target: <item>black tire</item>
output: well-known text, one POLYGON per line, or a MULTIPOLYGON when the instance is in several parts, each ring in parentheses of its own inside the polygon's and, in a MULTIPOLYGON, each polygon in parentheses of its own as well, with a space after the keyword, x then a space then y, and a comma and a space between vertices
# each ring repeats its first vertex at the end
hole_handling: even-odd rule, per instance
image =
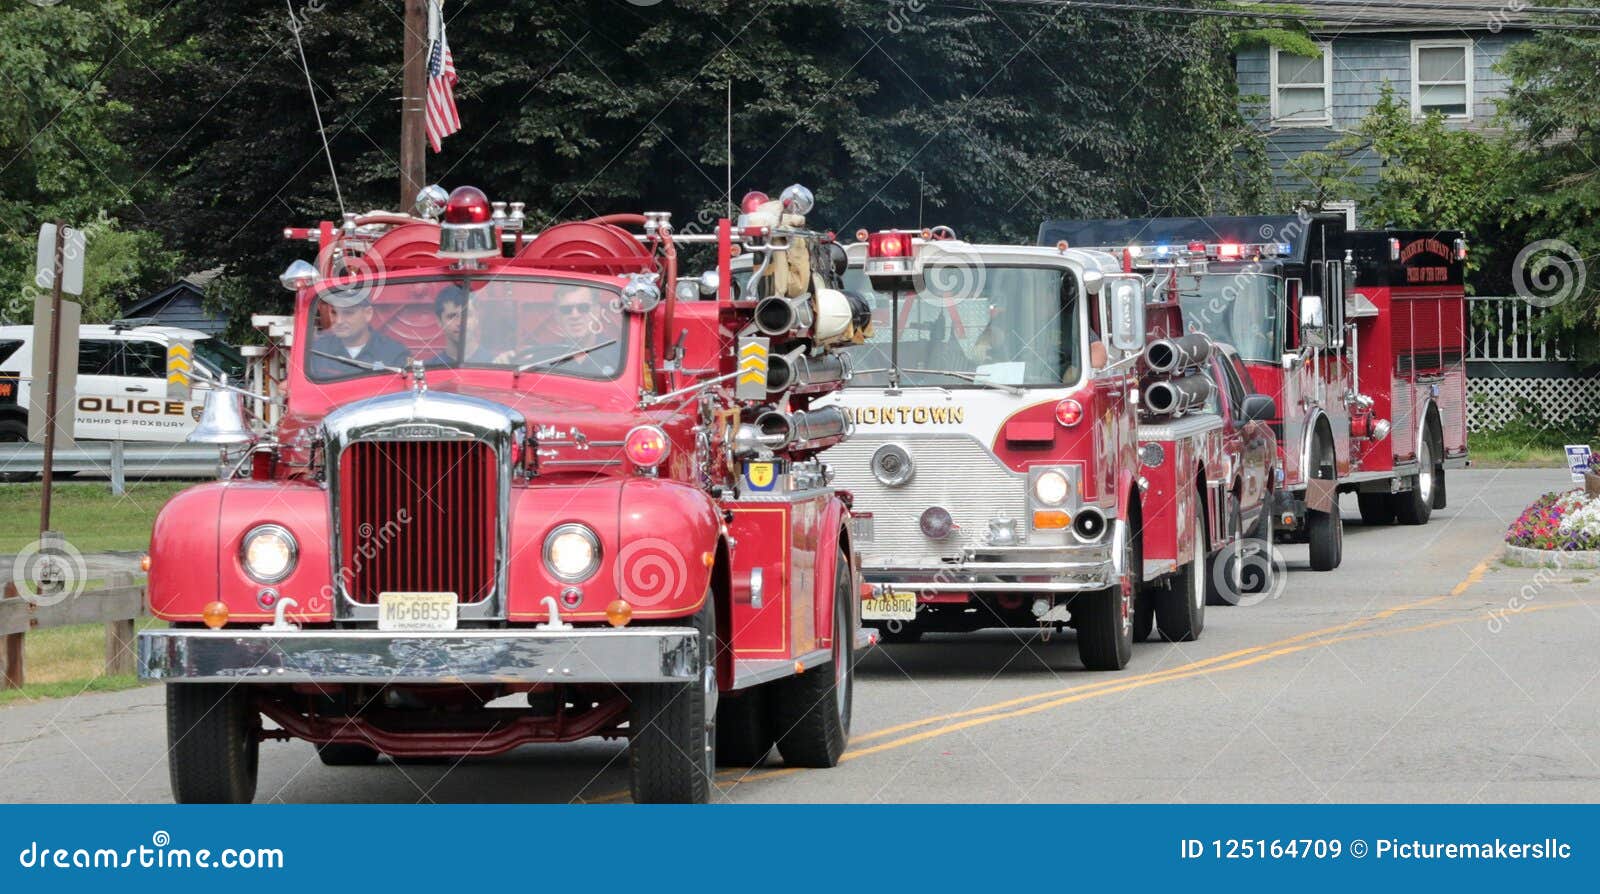
POLYGON ((1096 671, 1111 671, 1123 669, 1131 659, 1137 598, 1142 576, 1142 551, 1139 532, 1130 525, 1123 549, 1124 566, 1130 570, 1132 580, 1131 593, 1117 584, 1107 590, 1080 594, 1073 599, 1070 605, 1075 627, 1079 656, 1086 669, 1096 671))
POLYGON ((1425 525, 1430 521, 1436 494, 1433 486, 1442 476, 1433 426, 1431 424, 1421 442, 1418 457, 1419 474, 1411 489, 1391 495, 1392 510, 1400 523, 1407 525, 1425 525))
POLYGON ((1236 500, 1230 496, 1228 520, 1229 529, 1223 539, 1230 541, 1208 558, 1206 570, 1206 590, 1205 605, 1237 605, 1242 591, 1240 575, 1242 571, 1244 538, 1242 512, 1236 500), (1228 534, 1234 534, 1230 540, 1228 534))
POLYGON ((635 803, 707 803, 714 787, 718 685, 716 665, 717 635, 713 597, 709 592, 701 609, 685 624, 699 630, 703 673, 698 681, 679 684, 639 684, 630 688, 630 739, 629 758, 632 796, 635 803))
POLYGON ((848 553, 841 548, 836 559, 835 572, 833 656, 829 663, 774 683, 772 713, 779 752, 788 766, 826 768, 836 766, 846 747, 852 714, 855 644, 852 605, 853 586, 848 553))
POLYGON ((230 684, 171 683, 166 692, 169 774, 175 803, 250 803, 254 797, 258 777, 260 717, 252 702, 249 688, 230 684))
POLYGON ((1383 526, 1392 524, 1395 520, 1395 511, 1391 495, 1382 493, 1357 493, 1357 499, 1358 507, 1363 524, 1370 526, 1383 526))
POLYGON ((341 743, 331 743, 316 746, 319 758, 324 765, 334 767, 359 766, 369 766, 377 763, 380 755, 375 749, 361 745, 341 743))
POLYGON ((1270 508, 1264 507, 1251 535, 1248 549, 1259 552, 1259 559, 1254 560, 1246 559, 1239 575, 1243 592, 1247 594, 1269 593, 1276 584, 1277 569, 1273 558, 1275 525, 1275 518, 1270 508))
MULTIPOLYGON (((26 442, 28 438, 28 430, 26 421, 15 419, 0 420, 0 443, 9 443, 26 442)), ((7 483, 20 483, 35 480, 38 476, 30 472, 7 472, 0 474, 0 482, 7 483)))
POLYGON ((1176 574, 1170 578, 1165 589, 1160 591, 1155 605, 1157 626, 1164 640, 1171 642, 1190 642, 1198 639, 1204 627, 1205 609, 1208 602, 1209 537, 1205 511, 1201 495, 1197 493, 1192 504, 1193 508, 1196 536, 1193 558, 1176 574))
POLYGON ((716 752, 717 763, 721 766, 751 767, 762 764, 776 742, 767 698, 768 686, 758 686, 747 690, 736 697, 722 698, 718 706, 716 752))
MULTIPOLYGON (((1342 521, 1337 490, 1335 488, 1329 512, 1323 512, 1307 508, 1305 512, 1307 539, 1309 546, 1310 568, 1315 571, 1330 571, 1337 568, 1342 560, 1342 521)), ((1313 477, 1323 480, 1336 481, 1337 477, 1336 459, 1332 445, 1324 443, 1318 454, 1319 461, 1313 477)))

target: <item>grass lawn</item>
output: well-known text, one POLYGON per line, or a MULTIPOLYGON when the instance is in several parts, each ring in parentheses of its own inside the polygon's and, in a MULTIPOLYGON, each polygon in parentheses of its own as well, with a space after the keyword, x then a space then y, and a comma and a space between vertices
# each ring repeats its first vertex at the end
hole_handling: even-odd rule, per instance
MULTIPOLYGON (((0 690, 0 706, 44 698, 69 697, 85 692, 120 690, 142 685, 133 674, 104 676, 104 624, 87 624, 29 632, 25 638, 25 686, 18 690, 0 690)), ((165 622, 143 617, 136 624, 137 631, 164 626, 165 622)))
MULTIPOLYGON (((114 551, 141 551, 147 549, 153 520, 160 507, 177 491, 192 486, 193 482, 161 482, 129 484, 123 497, 112 497, 108 482, 60 482, 53 487, 52 526, 82 553, 114 551)), ((16 553, 37 538, 42 489, 40 483, 0 485, 0 554, 16 553)))
POLYGON ((1508 425, 1498 431, 1469 432, 1469 454, 1475 466, 1508 467, 1549 467, 1564 468, 1566 464, 1564 444, 1590 443, 1600 446, 1600 434, 1555 426, 1537 427, 1522 421, 1508 425))

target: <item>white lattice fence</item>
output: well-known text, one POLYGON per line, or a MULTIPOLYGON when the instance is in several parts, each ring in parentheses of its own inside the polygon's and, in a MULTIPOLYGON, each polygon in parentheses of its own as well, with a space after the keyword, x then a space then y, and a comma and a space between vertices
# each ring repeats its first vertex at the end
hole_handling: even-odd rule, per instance
POLYGON ((1499 429, 1523 416, 1519 403, 1531 403, 1533 417, 1561 424, 1578 417, 1600 417, 1600 377, 1523 378, 1473 377, 1468 379, 1468 423, 1471 430, 1483 431, 1499 429))

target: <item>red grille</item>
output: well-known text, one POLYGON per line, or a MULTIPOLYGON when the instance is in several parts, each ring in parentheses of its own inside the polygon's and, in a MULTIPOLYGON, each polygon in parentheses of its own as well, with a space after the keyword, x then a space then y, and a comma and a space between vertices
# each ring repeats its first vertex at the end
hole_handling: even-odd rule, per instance
POLYGON ((494 584, 497 516, 496 458, 491 446, 475 441, 419 441, 415 442, 356 442, 343 451, 341 462, 342 570, 350 597, 359 604, 377 604, 379 593, 387 591, 455 592, 460 602, 478 602, 488 597, 494 584))

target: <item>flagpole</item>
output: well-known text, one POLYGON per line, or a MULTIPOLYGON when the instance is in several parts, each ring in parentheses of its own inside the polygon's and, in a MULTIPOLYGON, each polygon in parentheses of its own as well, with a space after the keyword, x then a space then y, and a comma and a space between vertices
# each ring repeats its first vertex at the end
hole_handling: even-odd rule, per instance
POLYGON ((400 185, 399 211, 411 209, 417 195, 425 184, 426 168, 424 107, 426 86, 427 44, 427 0, 403 0, 405 15, 403 96, 401 106, 400 185))

